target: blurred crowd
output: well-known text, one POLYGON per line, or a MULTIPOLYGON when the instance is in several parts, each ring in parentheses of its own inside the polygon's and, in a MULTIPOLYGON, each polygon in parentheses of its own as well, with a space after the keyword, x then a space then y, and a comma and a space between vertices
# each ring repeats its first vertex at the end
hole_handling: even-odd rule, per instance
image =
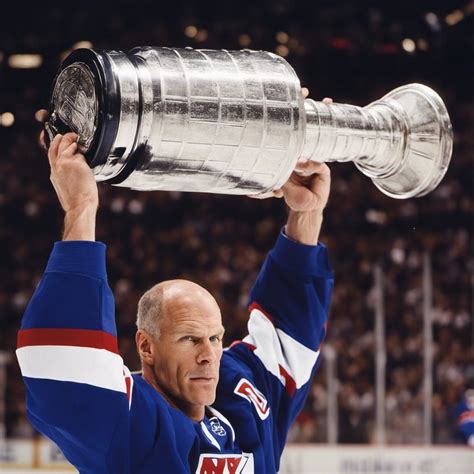
MULTIPOLYGON (((417 81, 434 85, 446 103, 454 126, 454 151, 451 166, 438 188, 426 197, 399 201, 384 196, 351 163, 332 165, 333 184, 321 239, 329 247, 336 280, 325 345, 335 349, 338 411, 338 440, 342 443, 366 443, 375 440, 375 304, 374 267, 379 264, 384 274, 386 344, 387 348, 386 407, 387 442, 394 443, 419 443, 423 441, 423 260, 428 254, 432 267, 433 282, 434 392, 432 401, 433 443, 458 443, 454 407, 466 389, 474 384, 472 229, 474 211, 472 162, 474 110, 464 77, 456 83, 440 65, 453 60, 445 44, 419 58, 377 57, 371 52, 312 51, 312 32, 295 32, 303 51, 287 57, 315 98, 324 93, 336 101, 363 105, 375 100, 397 85, 417 81), (315 75, 315 63, 317 57, 320 75, 315 75), (398 69, 389 74, 390 65, 398 69)), ((116 299, 116 316, 121 354, 132 371, 140 368, 134 344, 136 305, 141 294, 158 281, 174 278, 188 278, 206 287, 216 298, 223 313, 227 344, 244 336, 248 314, 248 294, 263 261, 285 221, 287 210, 279 199, 255 200, 243 197, 173 192, 137 192, 101 183, 97 238, 107 244, 108 278, 116 299)), ((13 83, 0 80, 0 106, 14 108, 17 123, 11 128, 0 128, 0 284, 0 351, 8 355, 5 407, 6 434, 11 437, 30 437, 35 435, 25 416, 24 388, 14 354, 17 332, 23 311, 41 277, 53 242, 61 238, 62 214, 50 182, 47 158, 37 144, 39 125, 34 119, 35 110, 44 106, 52 74, 37 72, 15 82, 20 85, 12 97, 13 83)), ((290 433, 291 442, 326 442, 328 401, 326 365, 324 355, 306 404, 290 433)), ((222 47, 226 35, 245 30, 245 21, 229 20, 229 29, 215 31, 207 24, 208 42, 191 46, 222 47)), ((104 47, 127 47, 149 44, 143 32, 129 28, 129 36, 117 35, 117 46, 96 40, 104 47)), ((248 26, 254 42, 249 47, 268 49, 257 26, 248 26)), ((170 45, 167 29, 154 32, 153 44, 170 45)), ((112 14, 111 32, 116 31, 117 16, 112 14)), ((362 35, 354 22, 354 41, 362 35)), ((52 41, 50 31, 43 41, 52 41)))

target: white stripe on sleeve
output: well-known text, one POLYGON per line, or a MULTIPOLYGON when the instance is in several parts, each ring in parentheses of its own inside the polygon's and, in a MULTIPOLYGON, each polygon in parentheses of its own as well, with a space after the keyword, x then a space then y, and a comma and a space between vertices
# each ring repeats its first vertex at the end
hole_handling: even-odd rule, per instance
POLYGON ((319 356, 319 351, 313 351, 297 341, 288 335, 280 329, 276 328, 270 320, 259 309, 253 309, 251 313, 248 325, 249 335, 242 340, 256 347, 254 353, 260 359, 267 370, 274 375, 285 385, 285 380, 281 375, 280 366, 283 367, 294 380, 297 388, 302 387, 310 378, 312 369, 316 363, 319 356))
POLYGON ((23 376, 32 378, 74 382, 87 384, 120 392, 126 393, 126 386, 123 374, 123 360, 119 355, 103 349, 68 346, 44 346, 27 346, 17 349, 16 353, 23 376))

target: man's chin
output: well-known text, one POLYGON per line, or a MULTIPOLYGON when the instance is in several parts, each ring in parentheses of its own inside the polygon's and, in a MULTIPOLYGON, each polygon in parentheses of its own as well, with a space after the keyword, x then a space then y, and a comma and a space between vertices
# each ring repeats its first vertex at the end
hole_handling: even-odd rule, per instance
POLYGON ((206 406, 211 405, 214 403, 216 396, 216 386, 210 387, 193 387, 191 391, 191 396, 195 403, 201 405, 206 406))

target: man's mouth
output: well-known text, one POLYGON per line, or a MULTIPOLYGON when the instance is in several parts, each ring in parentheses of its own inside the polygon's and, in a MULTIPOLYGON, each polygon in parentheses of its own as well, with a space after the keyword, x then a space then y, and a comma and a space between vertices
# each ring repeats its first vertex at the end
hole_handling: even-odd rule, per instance
POLYGON ((190 377, 190 380, 200 382, 210 382, 215 380, 215 378, 213 377, 200 376, 198 377, 190 377))

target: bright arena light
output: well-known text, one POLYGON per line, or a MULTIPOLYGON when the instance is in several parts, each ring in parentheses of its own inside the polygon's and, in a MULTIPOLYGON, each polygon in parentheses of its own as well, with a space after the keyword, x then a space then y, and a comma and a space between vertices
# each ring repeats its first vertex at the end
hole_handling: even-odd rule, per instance
POLYGON ((193 38, 197 35, 198 31, 197 27, 193 25, 190 25, 185 28, 184 33, 187 37, 192 38, 193 38))
POLYGON ((0 125, 4 127, 10 127, 14 124, 15 120, 13 113, 9 112, 4 112, 4 113, 0 115, 0 125))
POLYGON ((42 110, 37 110, 34 115, 36 121, 42 123, 43 121, 43 114, 42 110))
POLYGON ((404 50, 410 53, 414 52, 416 48, 416 44, 415 43, 412 39, 409 38, 405 38, 402 43, 402 46, 404 50))
POLYGON ((458 10, 455 10, 451 13, 447 15, 445 19, 446 23, 450 26, 452 26, 458 23, 462 20, 464 19, 464 14, 461 10, 457 9, 458 10))
POLYGON ((285 32, 281 31, 276 34, 276 40, 280 43, 285 44, 287 43, 289 39, 289 35, 285 32))
POLYGON ((79 41, 74 44, 73 45, 71 49, 73 50, 82 48, 86 48, 88 49, 93 48, 93 43, 89 41, 85 40, 80 40, 82 41, 79 41))
POLYGON ((241 46, 246 47, 250 45, 251 43, 251 37, 247 34, 241 34, 239 37, 239 43, 241 46))
POLYGON ((429 12, 425 14, 425 20, 430 27, 433 31, 440 31, 441 28, 440 23, 438 17, 435 13, 431 12, 429 12))
POLYGON ((37 68, 41 66, 43 62, 43 57, 39 54, 11 54, 8 59, 8 63, 11 68, 26 69, 37 68))
POLYGON ((425 39, 421 38, 417 40, 417 45, 418 49, 423 50, 421 51, 426 51, 429 49, 429 45, 427 41, 425 39))
POLYGON ((432 12, 429 12, 425 14, 425 19, 427 23, 433 26, 437 24, 438 22, 438 18, 436 14, 432 12))
POLYGON ((206 41, 208 37, 208 33, 207 30, 203 29, 200 29, 197 33, 195 37, 196 41, 201 42, 202 42, 206 41))
POLYGON ((69 50, 63 51, 60 55, 60 60, 61 62, 65 60, 67 56, 69 56, 70 53, 71 55, 72 49, 67 49, 69 50))
POLYGON ((283 45, 278 45, 275 50, 277 54, 283 57, 284 57, 288 56, 289 50, 287 46, 283 45))

